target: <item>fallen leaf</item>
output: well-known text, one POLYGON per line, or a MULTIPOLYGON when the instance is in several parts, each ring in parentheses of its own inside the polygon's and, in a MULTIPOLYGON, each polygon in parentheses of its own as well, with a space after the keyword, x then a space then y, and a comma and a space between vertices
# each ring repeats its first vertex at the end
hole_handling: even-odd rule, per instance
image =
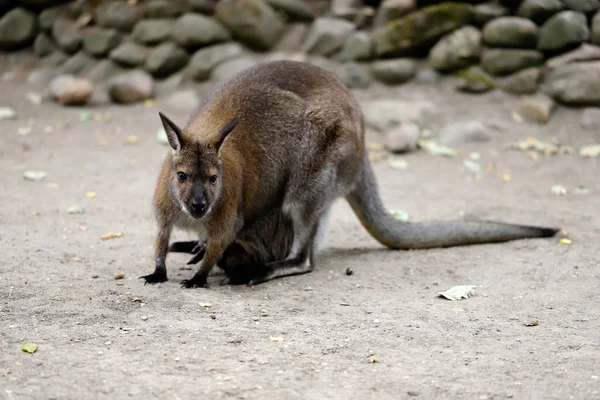
POLYGON ((373 356, 368 357, 368 362, 371 363, 377 363, 379 362, 376 356, 373 355, 373 356))
POLYGON ((408 163, 404 160, 398 157, 394 157, 390 159, 388 163, 391 168, 399 170, 406 170, 408 167, 408 163))
POLYGON ((91 199, 96 197, 96 193, 91 191, 89 191, 85 193, 86 197, 91 199))
POLYGON ((24 353, 25 352, 32 354, 36 352, 38 348, 38 345, 36 344, 30 343, 26 343, 24 344, 23 344, 21 349, 24 353))
POLYGON ((110 232, 112 233, 107 233, 101 236, 102 241, 103 240, 107 240, 115 238, 119 238, 125 235, 124 234, 123 232, 114 233, 110 232))
POLYGON ((270 341, 275 342, 281 342, 285 341, 285 338, 281 337, 276 337, 270 336, 269 339, 270 341))
POLYGON ((124 278, 124 274, 122 272, 118 272, 114 277, 115 280, 119 280, 124 278))
POLYGON ((532 317, 532 318, 524 323, 525 326, 537 326, 539 323, 538 319, 536 317, 532 317))
POLYGON ((480 164, 476 162, 471 160, 466 159, 464 160, 463 161, 463 165, 466 169, 470 171, 470 172, 477 173, 481 172, 481 166, 480 164))
POLYGON ((81 258, 77 256, 76 256, 71 259, 71 260, 75 262, 77 262, 81 261, 81 258))
POLYGON ((157 132, 157 134, 156 138, 158 142, 162 144, 167 145, 169 144, 168 138, 164 129, 165 128, 160 128, 157 132))
POLYGON ((24 178, 31 181, 40 181, 44 179, 47 175, 47 173, 43 171, 26 171, 24 174, 24 178))
POLYGON ((204 308, 208 308, 212 307, 212 304, 208 302, 198 302, 199 306, 204 308))
POLYGON ((568 194, 567 193, 567 189, 564 186, 560 185, 553 185, 551 188, 551 192, 554 194, 559 196, 568 194))
POLYGON ((366 144, 366 146, 368 150, 375 151, 380 151, 385 150, 385 145, 380 143, 371 142, 366 144))
POLYGON ((423 149, 427 152, 433 155, 449 157, 455 157, 459 154, 457 151, 448 147, 442 146, 433 141, 429 140, 418 140, 419 147, 423 149))
POLYGON ((91 22, 92 18, 91 14, 87 13, 82 13, 77 19, 75 23, 79 28, 81 28, 87 25, 91 22))
POLYGON ((92 119, 93 117, 93 116, 92 112, 88 111, 81 111, 79 115, 79 120, 82 122, 88 121, 92 119))
POLYGON ((572 244, 572 240, 567 238, 561 238, 560 241, 561 244, 568 245, 572 244))
POLYGON ((76 204, 71 206, 67 209, 67 212, 70 214, 81 214, 85 213, 86 209, 76 204))
POLYGON ((469 158, 473 160, 477 161, 481 159, 481 154, 477 152, 473 152, 469 154, 469 158))
POLYGON ((30 127, 19 127, 17 130, 18 135, 22 136, 26 136, 30 134, 32 130, 32 128, 30 127))
POLYGON ((17 119, 17 114, 12 108, 8 107, 0 107, 0 120, 13 120, 17 119))
POLYGON ((26 99, 30 102, 35 105, 40 105, 42 102, 42 97, 40 94, 32 92, 25 94, 26 99))
POLYGON ((464 299, 474 296, 474 290, 477 286, 469 285, 462 285, 460 286, 455 286, 448 290, 443 292, 439 292, 438 295, 446 298, 453 301, 464 299))
POLYGON ((84 231, 88 229, 87 226, 83 225, 78 227, 80 228, 79 229, 82 231, 84 231))
POLYGON ((154 106, 156 102, 155 99, 146 99, 143 104, 144 104, 145 107, 150 107, 154 106))
POLYGON ((409 220, 409 214, 402 210, 390 210, 390 212, 394 218, 400 221, 404 221, 405 222, 409 220))
POLYGON ((56 189, 58 188, 58 184, 54 183, 48 183, 47 186, 49 188, 56 189))
POLYGON ((590 145, 582 147, 581 147, 580 151, 580 155, 585 158, 589 158, 598 157, 600 154, 600 144, 593 144, 595 145, 590 145))
POLYGON ((123 142, 124 144, 129 145, 135 144, 138 143, 138 137, 136 136, 128 136, 123 142))
POLYGON ((507 174, 504 174, 501 179, 506 182, 511 181, 512 178, 511 175, 507 174))

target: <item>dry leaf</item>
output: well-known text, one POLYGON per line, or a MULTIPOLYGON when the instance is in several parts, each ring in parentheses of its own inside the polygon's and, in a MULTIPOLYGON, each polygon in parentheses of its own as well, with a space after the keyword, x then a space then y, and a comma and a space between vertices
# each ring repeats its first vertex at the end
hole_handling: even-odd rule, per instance
POLYGON ((511 175, 507 174, 505 174, 502 176, 502 180, 506 182, 511 181, 512 178, 511 175))
POLYGON ((96 193, 91 191, 89 191, 85 193, 86 197, 91 199, 96 197, 96 193))
POLYGON ((115 238, 119 238, 123 236, 124 234, 123 232, 119 232, 117 233, 107 233, 101 236, 102 241, 103 240, 106 240, 115 238))
POLYGON ((553 185, 551 188, 551 192, 554 194, 559 196, 568 194, 567 193, 567 189, 564 186, 560 185, 553 185))
POLYGON ((466 159, 464 160, 463 161, 463 165, 466 169, 470 171, 470 172, 477 173, 481 172, 481 166, 480 164, 476 162, 471 160, 466 159))
POLYGON ((212 307, 212 304, 208 302, 198 302, 199 306, 204 308, 208 308, 212 307))
POLYGON ((448 147, 442 146, 430 140, 418 140, 419 147, 423 149, 427 152, 433 155, 443 156, 448 157, 455 157, 459 154, 457 151, 448 147))
POLYGON ((48 183, 47 186, 49 188, 55 189, 58 188, 58 184, 54 183, 48 183))
POLYGON ((81 111, 79 115, 79 120, 82 122, 88 121, 92 119, 93 118, 93 114, 89 111, 81 111))
POLYGON ((567 238, 561 238, 560 241, 561 244, 568 245, 572 244, 572 240, 567 238))
POLYGON ((28 93, 25 96, 28 101, 35 105, 40 105, 42 102, 42 97, 40 94, 32 92, 28 93))
POLYGON ((22 136, 26 136, 30 134, 32 130, 32 128, 30 127, 19 127, 17 131, 18 135, 22 136))
POLYGON ((44 179, 47 175, 47 173, 43 171, 26 171, 24 174, 24 178, 31 181, 40 181, 44 179))
POLYGON ((580 155, 583 157, 587 158, 591 158, 600 156, 600 144, 593 144, 595 145, 590 145, 582 147, 580 150, 580 155))
POLYGON ((153 99, 146 99, 144 102, 144 106, 147 107, 151 107, 155 105, 156 101, 153 99))
POLYGON ((450 300, 455 301, 463 299, 467 299, 474 295, 474 290, 477 286, 469 285, 463 285, 461 286, 455 286, 448 290, 444 292, 439 292, 438 295, 446 298, 450 300))
POLYGON ((79 229, 82 231, 84 231, 88 229, 88 227, 84 225, 80 226, 79 225, 79 229))
POLYGON ((36 352, 38 348, 38 345, 36 344, 30 343, 26 343, 24 344, 23 344, 21 349, 24 353, 25 352, 32 354, 36 352))
POLYGON ((138 143, 138 137, 136 136, 129 136, 122 142, 125 144, 130 145, 138 143))
POLYGON ((406 170, 408 167, 408 163, 404 160, 398 157, 392 157, 394 158, 390 158, 388 163, 391 168, 399 170, 406 170))
POLYGON ((118 272, 120 273, 117 273, 114 277, 115 280, 119 280, 124 278, 124 274, 122 272, 118 272))
POLYGON ((70 214, 81 214, 85 213, 86 209, 76 204, 71 206, 67 209, 67 212, 70 214))
POLYGON ((77 262, 81 261, 81 258, 77 256, 76 256, 71 259, 71 260, 75 262, 77 262))
POLYGON ((269 338, 270 341, 275 342, 281 342, 285 341, 285 338, 281 337, 277 337, 271 336, 269 338))
POLYGON ((366 144, 366 146, 368 150, 375 151, 380 151, 385 150, 385 145, 380 143, 371 142, 366 144))

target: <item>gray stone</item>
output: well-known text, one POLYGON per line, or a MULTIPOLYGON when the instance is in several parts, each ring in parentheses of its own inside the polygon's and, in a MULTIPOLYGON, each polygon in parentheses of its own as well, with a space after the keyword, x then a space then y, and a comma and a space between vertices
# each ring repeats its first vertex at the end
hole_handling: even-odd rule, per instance
POLYGON ((11 49, 23 47, 32 43, 38 30, 37 20, 34 14, 21 8, 14 8, 0 18, 0 49, 11 49))
POLYGON ((212 15, 214 13, 217 1, 218 0, 186 0, 186 4, 187 2, 193 11, 208 15, 212 15))
POLYGON ((389 60, 379 60, 372 63, 371 70, 373 77, 377 80, 389 84, 400 84, 410 80, 416 75, 416 63, 410 59, 393 59, 389 60))
POLYGON ((404 16, 416 9, 416 0, 383 0, 377 9, 377 10, 373 24, 375 27, 379 27, 383 26, 389 22, 404 16))
POLYGON ((56 51, 45 57, 42 60, 42 64, 47 67, 56 67, 62 64, 68 59, 67 55, 60 51, 56 51))
POLYGON ((132 36, 134 40, 142 44, 152 45, 160 43, 169 39, 173 28, 173 21, 168 19, 152 19, 150 20, 143 20, 137 23, 133 29, 132 36))
POLYGON ((342 18, 350 20, 354 20, 357 16, 359 14, 360 10, 363 5, 361 0, 332 0, 330 3, 330 9, 328 14, 334 17, 338 18, 342 18))
POLYGON ((343 61, 368 60, 372 58, 373 54, 373 48, 371 40, 368 34, 363 31, 358 31, 352 33, 347 37, 341 50, 340 59, 343 61))
POLYGON ((460 79, 455 87, 459 91, 469 93, 484 93, 494 89, 495 83, 493 78, 478 66, 473 66, 460 71, 456 74, 460 79))
POLYGON ((93 86, 87 79, 80 78, 76 78, 71 75, 59 75, 50 82, 50 92, 52 97, 58 102, 63 105, 74 106, 86 105, 92 94, 93 86))
POLYGON ((155 81, 154 92, 154 97, 165 97, 173 93, 179 89, 185 81, 185 77, 183 72, 172 74, 167 78, 159 81, 155 81))
POLYGON ((600 108, 586 108, 582 114, 581 125, 584 130, 593 130, 600 131, 600 108))
POLYGON ((579 47, 573 50, 551 58, 546 61, 546 66, 550 68, 554 68, 574 62, 583 61, 589 61, 600 60, 600 46, 592 45, 586 43, 582 43, 579 47))
POLYGON ((256 65, 257 63, 254 59, 247 57, 238 57, 221 63, 214 68, 211 75, 212 79, 216 82, 221 82, 229 79, 241 72, 256 65))
POLYGON ((182 48, 171 42, 166 42, 152 49, 149 54, 145 64, 145 69, 151 73, 154 77, 163 77, 180 70, 187 64, 189 57, 186 51, 182 48))
POLYGON ((441 78, 440 74, 432 68, 423 68, 425 69, 420 69, 417 73, 415 77, 415 82, 421 84, 425 84, 429 85, 438 83, 441 78))
POLYGON ((481 27, 485 26, 489 22, 495 19, 508 15, 509 13, 508 9, 497 3, 493 2, 488 2, 490 3, 485 3, 476 5, 473 9, 473 22, 476 26, 481 27))
POLYGON ((517 15, 531 20, 538 24, 543 24, 546 20, 564 9, 565 7, 562 1, 558 0, 524 0, 519 7, 517 11, 517 15))
POLYGON ((303 21, 311 21, 314 19, 314 15, 311 9, 306 5, 304 1, 300 0, 266 0, 273 8, 285 14, 290 20, 303 21))
POLYGON ((261 50, 267 50, 273 47, 281 37, 285 29, 285 25, 283 20, 272 7, 263 0, 220 0, 217 5, 215 11, 216 18, 222 23, 241 41, 251 47, 261 50))
POLYGON ((181 90, 175 92, 168 96, 165 100, 160 103, 169 110, 180 112, 191 112, 196 110, 200 105, 200 99, 195 91, 191 89, 181 90))
POLYGON ((549 97, 541 93, 536 95, 523 97, 517 111, 520 116, 526 120, 543 124, 548 122, 555 107, 554 101, 549 97))
POLYGON ((482 51, 481 44, 481 33, 475 27, 469 26, 465 26, 442 38, 431 50, 429 54, 429 64, 434 68, 440 71, 448 71, 463 68, 473 63, 478 61, 482 51))
POLYGON ((571 63, 554 69, 546 78, 542 87, 544 92, 562 103, 574 106, 592 105, 596 106, 600 105, 600 62, 596 61, 594 62, 585 62, 571 63))
POLYGON ((386 146, 388 150, 394 153, 400 153, 415 150, 419 140, 421 129, 419 125, 413 122, 408 121, 400 124, 397 128, 394 128, 386 132, 386 146))
POLYGON ((310 54, 315 54, 327 56, 332 54, 340 49, 346 39, 355 28, 353 24, 345 20, 326 17, 322 17, 315 20, 312 25, 306 38, 302 46, 301 50, 310 54))
POLYGON ((291 23, 286 25, 286 29, 281 38, 272 50, 274 52, 280 52, 297 51, 301 46, 308 31, 309 27, 306 23, 297 22, 295 23, 291 23))
POLYGON ((82 42, 82 37, 76 25, 72 22, 65 19, 59 18, 54 21, 52 31, 52 35, 55 41, 61 49, 70 54, 77 52, 81 48, 82 42))
POLYGON ((362 101, 361 106, 367 126, 379 132, 384 132, 397 127, 402 123, 409 122, 414 122, 421 126, 425 126, 425 123, 434 118, 437 112, 435 107, 430 101, 407 101, 391 99, 381 99, 363 102, 362 101))
POLYGON ((590 34, 585 15, 581 13, 572 11, 562 11, 549 19, 539 30, 538 45, 538 49, 545 51, 559 51, 569 47, 577 45, 589 39, 590 34))
POLYGON ((571 10, 581 12, 585 14, 590 14, 594 12, 600 8, 600 0, 563 0, 567 8, 571 10))
POLYGON ((40 29, 46 32, 50 32, 52 29, 54 21, 58 18, 60 11, 60 7, 53 7, 42 10, 38 16, 38 22, 40 29))
POLYGON ((124 69, 117 64, 113 61, 109 59, 105 59, 100 61, 93 67, 89 71, 85 76, 91 81, 95 83, 104 82, 115 76, 116 76, 124 72, 124 69))
POLYGON ((174 18, 178 17, 185 12, 192 9, 192 5, 184 1, 155 0, 151 0, 143 5, 143 13, 146 18, 174 18))
POLYGON ((142 70, 136 70, 131 72, 120 75, 112 79, 109 84, 108 92, 112 101, 118 103, 133 103, 143 101, 152 97, 154 83, 152 77, 142 70))
POLYGON ((380 57, 395 56, 403 56, 424 48, 444 35, 469 23, 472 19, 473 9, 471 5, 460 3, 447 2, 426 7, 391 22, 382 27, 376 28, 372 33, 373 42, 376 55, 380 57))
POLYGON ((439 133, 440 144, 447 146, 454 146, 468 143, 485 142, 491 140, 491 136, 489 132, 489 128, 483 123, 477 120, 471 120, 467 121, 461 121, 452 123, 443 128, 439 133))
POLYGON ((189 48, 194 48, 227 41, 231 39, 229 32, 221 24, 210 18, 201 14, 187 13, 176 20, 171 35, 174 41, 181 46, 189 48))
POLYGON ((93 60, 86 54, 82 51, 81 51, 70 57, 59 69, 58 72, 60 74, 68 74, 77 75, 83 71, 92 64, 93 60))
POLYGON ((308 56, 307 62, 311 63, 311 64, 323 69, 332 73, 336 73, 338 69, 338 65, 336 63, 329 59, 325 57, 318 55, 311 55, 313 56, 308 56))
POLYGON ((517 17, 501 17, 486 24, 483 30, 483 39, 486 44, 490 46, 501 47, 524 48, 535 48, 537 43, 537 27, 535 23, 525 18, 517 17))
POLYGON ((339 69, 338 75, 343 84, 347 87, 351 89, 362 89, 366 88, 370 85, 371 81, 371 77, 368 69, 366 66, 359 64, 355 62, 346 62, 341 65, 339 69))
POLYGON ((530 94, 535 93, 538 89, 541 73, 540 68, 533 67, 525 69, 509 76, 500 81, 498 85, 505 92, 517 95, 530 94))
POLYGON ((128 32, 132 29, 141 16, 141 12, 133 5, 131 5, 126 2, 105 2, 96 8, 95 13, 95 21, 100 27, 113 28, 128 32))
POLYGON ((87 53, 96 57, 101 57, 107 55, 111 50, 115 48, 121 43, 122 39, 121 35, 114 29, 110 29, 95 27, 90 27, 85 29, 83 36, 83 48, 87 53))
POLYGON ((484 70, 494 75, 500 76, 512 74, 526 68, 542 65, 545 59, 540 52, 533 50, 509 49, 485 49, 482 55, 481 64, 484 70))
POLYGON ((120 45, 109 53, 109 58, 121 65, 128 67, 133 67, 140 66, 144 64, 148 56, 149 51, 146 47, 133 42, 125 42, 120 45))
POLYGON ((51 39, 44 33, 40 33, 36 38, 34 42, 34 51, 36 55, 40 57, 44 57, 52 53, 56 49, 51 39))
POLYGON ((220 44, 200 49, 194 53, 190 60, 188 68, 188 75, 193 79, 201 81, 209 78, 214 68, 224 62, 239 57, 243 55, 243 49, 238 43, 228 43, 226 44, 220 44))
POLYGON ((600 45, 600 11, 596 13, 592 19, 591 26, 591 39, 592 43, 599 45, 600 45))

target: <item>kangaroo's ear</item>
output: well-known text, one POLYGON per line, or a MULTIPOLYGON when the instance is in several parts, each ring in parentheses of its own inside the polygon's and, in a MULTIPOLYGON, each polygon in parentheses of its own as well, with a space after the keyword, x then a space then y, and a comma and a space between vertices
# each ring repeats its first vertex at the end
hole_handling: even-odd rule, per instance
POLYGON ((223 143, 229 134, 234 129, 238 122, 239 118, 235 117, 222 127, 219 131, 219 139, 215 146, 215 147, 218 153, 223 143))
POLYGON ((159 112, 160 117, 165 131, 170 145, 175 151, 179 151, 183 145, 182 136, 182 130, 173 122, 163 114, 159 112))

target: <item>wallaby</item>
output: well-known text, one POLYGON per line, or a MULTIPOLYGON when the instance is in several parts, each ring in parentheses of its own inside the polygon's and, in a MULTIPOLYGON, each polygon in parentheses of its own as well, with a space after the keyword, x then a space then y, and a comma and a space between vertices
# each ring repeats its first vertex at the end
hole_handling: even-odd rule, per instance
POLYGON ((158 227, 155 248, 155 272, 142 278, 149 284, 168 280, 165 261, 169 248, 169 237, 174 226, 198 233, 200 242, 172 244, 171 251, 185 250, 200 245, 190 263, 201 262, 192 279, 181 281, 184 287, 203 287, 207 282, 207 276, 217 263, 227 264, 228 252, 235 259, 231 265, 251 264, 244 273, 250 285, 280 277, 311 272, 314 267, 313 254, 326 230, 330 207, 337 198, 345 197, 367 231, 382 244, 393 249, 421 249, 554 236, 559 229, 486 221, 449 221, 408 223, 397 220, 384 208, 365 147, 363 115, 356 99, 334 74, 307 63, 288 61, 275 61, 251 67, 216 87, 204 99, 199 110, 182 130, 163 114, 159 113, 172 150, 165 158, 154 195, 154 206, 158 227))

